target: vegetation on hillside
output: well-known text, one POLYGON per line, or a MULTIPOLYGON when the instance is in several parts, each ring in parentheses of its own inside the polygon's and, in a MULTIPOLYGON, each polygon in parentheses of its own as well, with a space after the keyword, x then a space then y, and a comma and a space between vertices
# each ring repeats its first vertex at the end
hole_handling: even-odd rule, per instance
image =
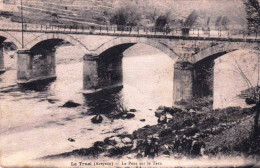
MULTIPOLYGON (((218 19, 218 15, 222 17, 220 24, 226 25, 227 21, 234 29, 234 26, 242 28, 246 21, 244 11, 241 11, 241 4, 234 1, 203 1, 203 3, 193 2, 193 5, 189 5, 189 0, 185 1, 177 1, 167 0, 159 3, 154 0, 147 1, 143 0, 128 0, 122 1, 114 0, 88 1, 76 0, 70 1, 66 0, 62 0, 62 3, 58 3, 48 0, 38 0, 36 1, 24 1, 24 22, 35 23, 61 24, 78 26, 87 25, 105 25, 109 24, 124 25, 131 25, 135 26, 137 25, 149 27, 155 27, 159 28, 164 27, 167 23, 172 28, 181 28, 182 26, 186 26, 190 27, 192 22, 196 21, 196 23, 191 25, 196 28, 200 28, 205 26, 210 27, 215 27, 215 23, 218 19), (234 12, 229 12, 230 6, 232 6, 234 12), (207 6, 215 6, 216 8, 212 9, 207 6), (196 16, 193 11, 196 11, 196 16), (32 12, 35 15, 31 15, 32 12)), ((9 11, 15 16, 12 16, 12 20, 16 22, 20 22, 20 4, 13 0, 6 1, 4 2, 10 5, 16 5, 17 11, 9 11)))
POLYGON ((197 12, 196 11, 192 11, 186 19, 183 25, 183 26, 187 28, 191 28, 197 20, 198 16, 197 12))
POLYGON ((248 30, 251 32, 259 31, 260 29, 260 1, 258 0, 243 0, 244 3, 246 8, 245 9, 247 14, 248 26, 248 30))
POLYGON ((228 20, 227 16, 218 16, 216 22, 215 21, 215 26, 216 28, 227 29, 227 27, 229 23, 229 18, 228 20))
POLYGON ((114 9, 114 11, 112 13, 109 22, 110 20, 110 24, 114 24, 120 26, 137 26, 140 21, 141 17, 141 15, 140 11, 136 5, 132 3, 124 3, 123 5, 118 8, 114 9))

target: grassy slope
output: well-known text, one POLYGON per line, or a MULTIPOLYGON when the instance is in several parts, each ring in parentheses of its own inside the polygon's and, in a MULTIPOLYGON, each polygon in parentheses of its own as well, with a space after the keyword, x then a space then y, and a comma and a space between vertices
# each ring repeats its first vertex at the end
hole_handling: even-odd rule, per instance
MULTIPOLYGON (((42 22, 56 22, 68 24, 75 23, 82 24, 82 22, 88 24, 92 23, 101 24, 105 24, 109 17, 109 16, 113 10, 113 7, 118 7, 124 5, 127 0, 123 1, 115 0, 93 0, 89 1, 75 0, 57 0, 53 1, 49 0, 25 0, 24 3, 25 16, 28 22, 38 22, 42 20, 42 22), (58 17, 53 16, 53 14, 57 14, 58 17)), ((199 19, 197 24, 203 27, 206 23, 209 16, 211 19, 210 25, 213 26, 215 25, 215 21, 218 16, 227 16, 230 21, 231 27, 246 27, 247 22, 246 19, 246 14, 241 0, 212 0, 208 1, 200 0, 182 0, 184 1, 176 0, 164 0, 160 1, 152 0, 134 0, 133 2, 139 6, 138 8, 143 15, 143 19, 147 17, 149 10, 151 13, 156 7, 157 14, 159 15, 169 11, 171 20, 184 19, 188 16, 191 11, 196 10, 199 14, 199 19), (232 12, 229 10, 232 9, 232 12)), ((20 20, 20 12, 15 12, 14 22, 20 20)), ((8 3, 14 3, 19 7, 18 1, 13 0, 9 0, 8 3)))

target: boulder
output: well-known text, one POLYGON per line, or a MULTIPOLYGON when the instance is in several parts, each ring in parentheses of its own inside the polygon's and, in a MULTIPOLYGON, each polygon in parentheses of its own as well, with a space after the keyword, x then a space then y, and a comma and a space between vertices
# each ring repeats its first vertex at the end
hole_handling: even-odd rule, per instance
POLYGON ((183 126, 192 126, 193 125, 193 121, 191 119, 187 119, 183 122, 183 126))
POLYGON ((75 140, 71 138, 68 138, 68 141, 73 142, 75 142, 75 140))
POLYGON ((104 145, 104 142, 100 141, 96 141, 93 146, 96 148, 100 148, 104 147, 105 143, 104 145))
POLYGON ((119 143, 114 146, 114 148, 109 149, 108 152, 110 156, 115 156, 122 155, 128 151, 132 148, 132 144, 125 144, 121 142, 119 143))
POLYGON ((107 140, 111 143, 109 144, 115 144, 113 145, 120 143, 121 143, 121 139, 118 137, 112 137, 107 140))
POLYGON ((163 150, 163 155, 165 155, 169 156, 170 154, 171 153, 167 150, 165 150, 164 152, 163 150))
POLYGON ((110 145, 106 147, 106 150, 109 150, 114 149, 114 146, 110 145))
POLYGON ((80 106, 80 104, 78 103, 76 103, 70 100, 71 101, 67 101, 63 106, 60 107, 71 108, 72 108, 80 106))
POLYGON ((119 112, 121 113, 115 113, 113 116, 114 119, 118 119, 123 118, 127 116, 127 114, 123 112, 119 112))
POLYGON ((145 129, 147 129, 151 127, 150 125, 146 125, 142 128, 145 129))
POLYGON ((137 145, 138 143, 136 139, 134 140, 133 141, 133 145, 131 149, 131 150, 135 150, 137 147, 137 145))
POLYGON ((161 115, 158 120, 158 123, 165 124, 163 123, 167 123, 167 119, 165 115, 161 115))
POLYGON ((144 119, 139 120, 142 122, 143 122, 146 120, 144 119))
POLYGON ((154 133, 152 137, 156 139, 159 139, 159 134, 157 132, 155 135, 154 133))
POLYGON ((131 118, 135 117, 135 114, 132 113, 128 113, 125 115, 122 116, 127 119, 131 119, 131 118))
POLYGON ((247 105, 257 104, 256 103, 256 101, 254 99, 250 98, 246 98, 245 101, 247 105))
POLYGON ((55 99, 47 99, 48 102, 52 104, 53 104, 59 100, 55 99))
POLYGON ((124 143, 120 142, 121 143, 117 143, 115 146, 115 147, 121 149, 119 148, 124 148, 126 145, 124 143))
POLYGON ((184 129, 184 134, 187 136, 193 136, 200 131, 199 130, 199 129, 195 127, 191 128, 193 127, 189 128, 185 130, 184 129))
POLYGON ((134 109, 131 109, 128 111, 132 112, 136 112, 138 110, 134 109))
POLYGON ((159 135, 159 137, 164 137, 170 135, 172 135, 172 130, 170 129, 164 129, 166 130, 162 130, 159 135))
POLYGON ((129 143, 133 142, 132 141, 130 138, 126 137, 121 140, 121 141, 126 144, 129 143))
POLYGON ((159 118, 160 116, 164 114, 164 111, 160 109, 159 109, 155 111, 155 116, 159 118))
POLYGON ((190 108, 189 113, 195 113, 195 110, 191 109, 190 108))
POLYGON ((91 119, 92 123, 96 124, 97 123, 101 123, 103 121, 103 117, 101 115, 97 115, 95 116, 91 119))
POLYGON ((210 112, 211 110, 211 109, 207 107, 203 107, 200 109, 204 112, 210 112))

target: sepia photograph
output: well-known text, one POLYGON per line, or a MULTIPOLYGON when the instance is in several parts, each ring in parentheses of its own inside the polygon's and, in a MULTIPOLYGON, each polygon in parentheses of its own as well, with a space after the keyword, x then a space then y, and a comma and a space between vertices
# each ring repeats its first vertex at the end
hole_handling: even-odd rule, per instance
POLYGON ((260 168, 260 12, 260 0, 0 0, 0 168, 179 168, 260 168))

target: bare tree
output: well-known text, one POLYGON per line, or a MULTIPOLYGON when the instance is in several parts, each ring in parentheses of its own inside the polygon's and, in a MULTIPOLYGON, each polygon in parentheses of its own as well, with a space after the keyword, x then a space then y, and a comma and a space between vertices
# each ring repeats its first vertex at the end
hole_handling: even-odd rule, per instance
MULTIPOLYGON (((252 128, 252 134, 251 136, 253 143, 252 149, 253 147, 255 151, 259 150, 258 144, 259 142, 259 124, 260 106, 260 88, 259 84, 260 78, 260 56, 259 52, 255 54, 259 55, 258 56, 257 69, 258 73, 257 74, 258 76, 256 86, 250 81, 248 77, 244 72, 241 67, 235 59, 235 65, 234 65, 247 85, 249 94, 248 95, 251 103, 249 104, 255 104, 255 113, 254 122, 252 128)), ((249 102, 247 101, 246 101, 247 103, 249 102)))

